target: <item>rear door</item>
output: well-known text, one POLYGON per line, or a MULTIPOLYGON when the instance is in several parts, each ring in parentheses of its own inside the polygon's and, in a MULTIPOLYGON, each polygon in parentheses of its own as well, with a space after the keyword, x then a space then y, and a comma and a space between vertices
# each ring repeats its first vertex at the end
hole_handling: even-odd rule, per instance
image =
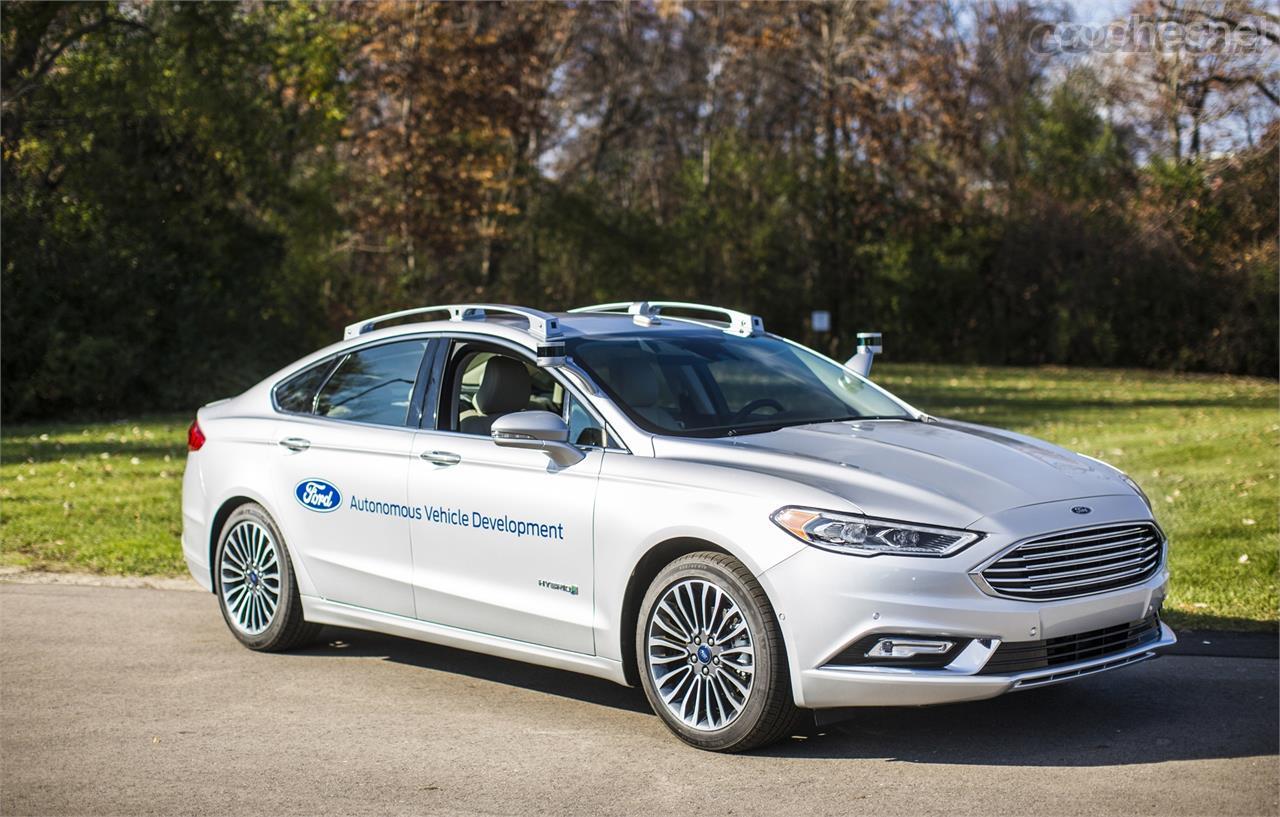
POLYGON ((410 523, 422 513, 407 502, 406 481, 418 414, 410 408, 420 405, 423 363, 435 341, 418 338, 368 346, 346 353, 295 377, 277 389, 277 404, 289 414, 277 425, 276 480, 280 523, 289 545, 296 551, 321 598, 408 617, 416 615, 411 580, 410 523))

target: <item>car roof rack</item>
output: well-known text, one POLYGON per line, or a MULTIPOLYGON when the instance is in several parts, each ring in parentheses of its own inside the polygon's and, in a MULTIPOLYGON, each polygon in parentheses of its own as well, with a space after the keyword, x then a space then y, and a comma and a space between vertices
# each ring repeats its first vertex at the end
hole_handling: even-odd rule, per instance
POLYGON ((446 312, 452 321, 484 321, 490 312, 513 315, 526 319, 529 334, 542 341, 558 338, 561 334, 559 321, 554 315, 534 309, 497 304, 451 304, 407 309, 370 318, 348 325, 344 331, 344 339, 351 339, 371 331, 379 324, 400 318, 437 312, 446 312))
POLYGON ((635 323, 642 326, 651 326, 661 322, 660 313, 665 308, 716 313, 726 319, 729 324, 723 331, 729 334, 745 337, 749 337, 764 334, 764 325, 760 317, 739 311, 716 306, 686 302, 664 301, 638 301, 600 304, 570 309, 570 313, 624 313, 632 315, 635 323))

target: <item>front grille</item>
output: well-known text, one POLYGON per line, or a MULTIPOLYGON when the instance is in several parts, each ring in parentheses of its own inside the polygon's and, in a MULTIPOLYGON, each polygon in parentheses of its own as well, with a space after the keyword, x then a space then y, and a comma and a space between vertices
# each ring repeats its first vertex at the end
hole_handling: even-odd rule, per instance
POLYGON ((1022 543, 981 571, 981 577, 994 594, 1018 599, 1037 600, 1061 599, 1113 590, 1142 582, 1154 575, 1162 559, 1163 539, 1158 529, 1149 524, 1131 524, 1081 530, 1042 537, 1022 543))
POLYGON ((1009 674, 1061 666, 1120 653, 1158 639, 1160 631, 1158 618, 1154 614, 1140 621, 1052 639, 1030 642, 1013 642, 1001 644, 978 674, 1009 674))

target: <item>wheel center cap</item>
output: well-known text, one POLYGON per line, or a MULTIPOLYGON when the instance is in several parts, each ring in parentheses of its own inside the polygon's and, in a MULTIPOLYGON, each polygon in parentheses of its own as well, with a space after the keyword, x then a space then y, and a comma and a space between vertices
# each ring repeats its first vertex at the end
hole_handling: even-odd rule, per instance
POLYGON ((259 579, 257 571, 250 571, 249 576, 249 580, 250 584, 254 585, 258 584, 259 579))
POLYGON ((707 645, 703 645, 698 648, 696 655, 700 661, 705 664, 710 662, 712 658, 712 651, 707 645))

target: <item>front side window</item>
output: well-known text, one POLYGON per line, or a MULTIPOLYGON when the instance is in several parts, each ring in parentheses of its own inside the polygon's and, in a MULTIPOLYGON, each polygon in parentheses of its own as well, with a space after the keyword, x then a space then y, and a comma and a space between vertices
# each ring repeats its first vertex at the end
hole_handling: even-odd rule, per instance
POLYGON ((638 336, 580 340, 570 346, 569 353, 611 396, 636 423, 650 432, 686 436, 717 436, 768 431, 783 427, 831 421, 876 418, 913 419, 905 407, 864 380, 815 353, 771 337, 714 336, 701 332, 648 337, 638 336))
POLYGON ((343 356, 316 396, 314 413, 321 416, 355 422, 398 426, 406 423, 414 386, 428 341, 424 340, 410 340, 366 348, 343 356))
POLYGON ((547 372, 535 366, 528 360, 481 345, 461 347, 454 361, 451 398, 453 406, 451 430, 488 437, 495 420, 508 413, 529 410, 542 410, 561 414, 565 395, 562 386, 547 372))

